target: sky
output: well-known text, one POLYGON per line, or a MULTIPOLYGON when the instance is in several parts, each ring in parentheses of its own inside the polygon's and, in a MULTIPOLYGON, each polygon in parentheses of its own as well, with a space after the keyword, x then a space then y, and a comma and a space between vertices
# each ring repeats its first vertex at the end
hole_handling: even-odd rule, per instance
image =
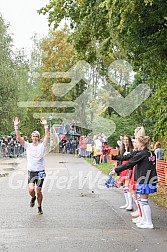
POLYGON ((9 27, 8 33, 12 34, 12 37, 14 41, 14 46, 18 49, 22 49, 23 47, 27 55, 29 53, 32 46, 32 39, 31 41, 32 36, 36 33, 41 37, 45 36, 48 34, 49 30, 48 24, 47 15, 38 15, 37 10, 49 3, 49 0, 1 0, 0 8, 0 12, 6 24, 9 23, 10 25, 10 29, 9 27))

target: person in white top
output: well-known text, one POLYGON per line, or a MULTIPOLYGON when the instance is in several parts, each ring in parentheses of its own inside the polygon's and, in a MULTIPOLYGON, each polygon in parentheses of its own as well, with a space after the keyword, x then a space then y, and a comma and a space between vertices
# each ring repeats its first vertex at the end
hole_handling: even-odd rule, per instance
POLYGON ((96 152, 96 159, 95 157, 96 161, 96 164, 100 164, 101 162, 102 148, 102 141, 100 140, 101 138, 100 134, 98 137, 96 137, 95 141, 94 139, 94 144, 96 152))
POLYGON ((47 147, 48 143, 49 133, 49 129, 47 124, 47 120, 45 118, 41 118, 41 124, 44 125, 45 133, 44 138, 42 142, 39 142, 40 138, 40 133, 37 131, 33 131, 31 135, 32 137, 32 143, 27 142, 23 137, 21 137, 19 130, 19 125, 20 121, 18 117, 15 117, 13 121, 17 140, 19 141, 21 145, 23 145, 26 150, 27 156, 28 181, 28 190, 31 197, 30 206, 30 207, 34 207, 35 203, 37 197, 38 207, 38 214, 43 214, 42 207, 42 205, 41 207, 43 197, 42 192, 42 186, 44 181, 44 177, 46 176, 45 172, 44 155, 45 147, 47 147))

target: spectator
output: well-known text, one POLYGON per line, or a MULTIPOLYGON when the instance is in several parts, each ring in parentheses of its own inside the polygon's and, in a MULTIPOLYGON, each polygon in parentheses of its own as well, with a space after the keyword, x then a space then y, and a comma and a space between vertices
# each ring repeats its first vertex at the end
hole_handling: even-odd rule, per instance
POLYGON ((68 141, 67 142, 67 153, 70 154, 74 154, 74 142, 72 138, 68 141))
POLYGON ((107 163, 108 155, 110 154, 111 148, 108 144, 109 143, 105 142, 102 144, 102 150, 104 163, 107 163))
POLYGON ((89 134, 88 133, 86 140, 86 156, 89 158, 91 158, 93 153, 93 145, 94 143, 91 135, 89 134))
POLYGON ((102 143, 100 139, 101 139, 101 138, 100 134, 94 141, 94 145, 96 156, 95 155, 96 159, 96 164, 102 163, 101 162, 102 148, 102 143))
MULTIPOLYGON (((133 210, 132 203, 132 196, 129 189, 129 171, 127 168, 127 170, 120 172, 120 178, 121 180, 124 185, 124 195, 126 203, 125 205, 119 207, 122 209, 126 209, 127 211, 131 211, 133 210)), ((122 144, 120 150, 120 155, 124 156, 132 153, 133 151, 133 146, 132 141, 130 136, 126 135, 123 138, 122 144)), ((126 160, 122 161, 121 162, 122 165, 128 161, 126 160)), ((112 158, 113 160, 113 157, 112 158)))
POLYGON ((72 137, 75 133, 74 127, 73 125, 70 129, 69 133, 72 137))
POLYGON ((156 142, 154 148, 154 150, 156 157, 157 160, 164 160, 164 149, 161 148, 161 143, 160 142, 156 142))
POLYGON ((100 139, 102 143, 107 142, 108 142, 108 139, 104 133, 103 134, 102 132, 101 137, 100 139))
POLYGON ((85 157, 86 155, 86 144, 85 137, 83 136, 81 136, 79 140, 79 151, 80 157, 85 157))
POLYGON ((117 141, 117 145, 116 148, 119 149, 121 148, 123 139, 123 135, 120 135, 120 139, 117 141))
POLYGON ((62 152, 63 154, 66 153, 67 141, 66 135, 62 135, 61 138, 60 142, 59 143, 59 152, 62 152))

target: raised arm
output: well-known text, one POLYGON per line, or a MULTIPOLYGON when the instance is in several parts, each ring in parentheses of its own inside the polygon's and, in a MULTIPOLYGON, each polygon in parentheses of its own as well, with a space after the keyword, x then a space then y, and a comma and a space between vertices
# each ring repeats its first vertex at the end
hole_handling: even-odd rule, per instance
POLYGON ((18 117, 15 117, 13 120, 15 132, 17 140, 19 141, 21 145, 24 145, 25 140, 23 139, 25 138, 21 137, 19 130, 19 125, 20 121, 18 117))
POLYGON ((44 127, 45 133, 43 142, 45 147, 47 147, 48 143, 49 135, 49 128, 47 122, 47 121, 43 116, 40 121, 43 126, 44 124, 44 127))
POLYGON ((119 166, 116 168, 115 167, 115 171, 117 174, 118 176, 120 172, 126 170, 126 169, 130 169, 132 168, 143 159, 144 159, 145 156, 147 156, 147 153, 142 154, 144 153, 141 151, 140 152, 136 152, 136 154, 129 159, 127 163, 124 164, 119 166))
POLYGON ((111 158, 112 160, 125 161, 130 159, 135 155, 137 154, 137 151, 133 151, 133 152, 126 155, 120 155, 122 154, 116 155, 112 155, 111 158))

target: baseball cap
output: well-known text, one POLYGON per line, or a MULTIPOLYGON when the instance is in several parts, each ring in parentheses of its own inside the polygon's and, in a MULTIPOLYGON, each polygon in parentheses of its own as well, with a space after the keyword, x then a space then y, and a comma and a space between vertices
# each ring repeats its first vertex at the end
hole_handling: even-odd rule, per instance
POLYGON ((40 137, 40 135, 39 131, 33 131, 31 134, 32 136, 36 134, 37 135, 40 137))

